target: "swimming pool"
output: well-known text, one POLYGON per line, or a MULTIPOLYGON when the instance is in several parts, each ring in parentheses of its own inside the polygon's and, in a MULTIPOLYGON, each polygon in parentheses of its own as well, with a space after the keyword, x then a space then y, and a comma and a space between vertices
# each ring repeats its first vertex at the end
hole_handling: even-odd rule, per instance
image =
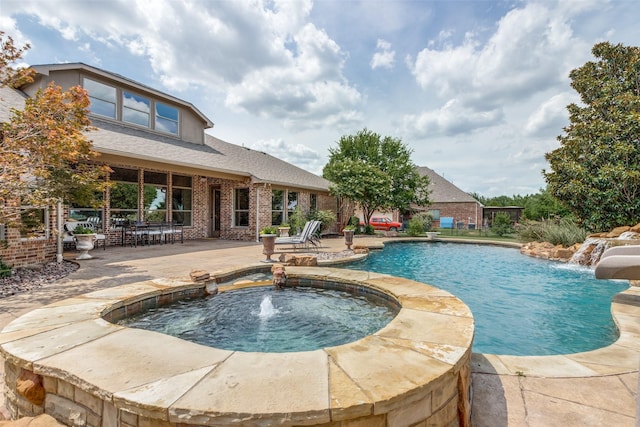
POLYGON ((628 288, 628 281, 597 280, 592 271, 585 267, 537 259, 522 255, 517 249, 483 245, 436 242, 432 243, 398 243, 386 244, 383 251, 373 251, 366 260, 346 266, 346 268, 391 274, 429 284, 448 291, 463 300, 472 310, 476 324, 473 352, 518 355, 541 355, 564 354, 587 351, 609 345, 617 339, 618 334, 610 312, 612 296, 628 288))

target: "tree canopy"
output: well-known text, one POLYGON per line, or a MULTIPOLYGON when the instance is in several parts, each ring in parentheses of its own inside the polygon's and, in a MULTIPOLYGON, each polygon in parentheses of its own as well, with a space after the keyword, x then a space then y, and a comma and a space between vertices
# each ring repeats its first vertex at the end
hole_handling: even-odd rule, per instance
MULTIPOLYGON (((97 204, 96 192, 102 192, 106 185, 103 178, 110 168, 92 164, 98 154, 91 149, 91 142, 84 136, 91 128, 88 116, 89 99, 85 90, 80 85, 64 91, 53 83, 36 93, 34 97, 26 99, 23 110, 12 109, 10 121, 2 124, 2 132, 0 140, 0 206, 0 222, 12 223, 19 214, 15 209, 6 209, 10 206, 28 205, 33 206, 50 206, 61 200, 88 206, 97 204)), ((29 81, 31 75, 23 70, 11 68, 12 64, 20 58, 23 50, 14 48, 10 37, 3 41, 0 56, 0 78, 3 86, 29 81)))
POLYGON ((591 51, 598 61, 588 63, 570 72, 571 86, 581 95, 582 105, 573 103, 568 106, 570 123, 558 139, 562 146, 546 155, 551 170, 544 172, 550 193, 564 203, 587 228, 593 231, 608 230, 616 226, 636 224, 640 219, 640 48, 602 42, 595 45, 591 51))
POLYGON ((420 176, 410 157, 412 151, 398 139, 387 136, 384 137, 365 128, 354 135, 341 136, 337 148, 329 148, 330 158, 323 170, 323 177, 332 182, 329 189, 333 195, 350 200, 360 206, 363 212, 365 223, 369 225, 369 221, 374 211, 392 209, 407 210, 412 203, 424 206, 429 204, 428 177, 420 176))
POLYGON ((485 197, 475 193, 470 193, 474 198, 486 206, 516 206, 524 208, 523 217, 530 220, 540 220, 568 216, 572 214, 560 201, 551 194, 547 188, 543 188, 537 193, 533 194, 508 196, 504 195, 495 197, 485 197))

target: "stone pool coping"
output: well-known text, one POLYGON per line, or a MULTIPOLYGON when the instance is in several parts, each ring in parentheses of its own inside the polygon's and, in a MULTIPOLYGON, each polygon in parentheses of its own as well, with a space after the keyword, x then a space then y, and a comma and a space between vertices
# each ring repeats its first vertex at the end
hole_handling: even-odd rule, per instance
MULTIPOLYGON (((574 378, 619 375, 638 371, 640 363, 640 286, 631 286, 630 288, 614 296, 611 307, 611 314, 620 334, 617 340, 609 346, 579 353, 543 356, 522 356, 476 353, 472 353, 472 372, 477 373, 554 378, 574 378)), ((369 249, 383 249, 386 243, 398 244, 412 241, 421 242, 435 242, 490 245, 518 248, 522 245, 517 243, 453 238, 447 237, 446 239, 410 238, 389 239, 374 245, 369 245, 369 249)))
MULTIPOLYGON (((392 426, 423 420, 440 413, 444 423, 461 410, 468 418, 468 392, 459 397, 459 389, 468 388, 469 367, 474 324, 470 310, 464 303, 446 291, 409 280, 382 274, 322 267, 287 267, 288 277, 359 284, 378 290, 397 300, 402 306, 399 313, 388 325, 372 335, 345 345, 306 352, 286 353, 257 353, 228 351, 203 346, 158 333, 123 327, 108 322, 101 317, 116 309, 140 304, 150 296, 162 297, 176 293, 190 293, 208 285, 177 280, 157 279, 97 291, 60 301, 35 310, 9 323, 0 333, 0 351, 8 366, 26 369, 44 377, 44 389, 55 395, 71 394, 74 404, 82 404, 101 416, 104 425, 131 414, 148 419, 172 423, 233 424, 242 420, 261 425, 311 425, 364 417, 385 416, 392 426)), ((221 291, 247 286, 240 284, 220 286, 221 291)))

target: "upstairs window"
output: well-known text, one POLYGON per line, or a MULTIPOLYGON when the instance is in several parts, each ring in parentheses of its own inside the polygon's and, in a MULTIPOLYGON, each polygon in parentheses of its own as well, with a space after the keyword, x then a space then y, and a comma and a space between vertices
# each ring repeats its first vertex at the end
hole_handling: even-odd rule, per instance
POLYGON ((178 109, 162 103, 156 101, 155 106, 155 129, 158 131, 174 135, 178 135, 178 109))
POLYGON ((91 104, 90 109, 91 113, 111 118, 116 120, 116 101, 117 97, 116 88, 87 78, 84 78, 84 88, 87 90, 91 104))
POLYGON ((150 124, 150 100, 141 96, 125 91, 123 93, 123 121, 124 121, 149 128, 150 124))

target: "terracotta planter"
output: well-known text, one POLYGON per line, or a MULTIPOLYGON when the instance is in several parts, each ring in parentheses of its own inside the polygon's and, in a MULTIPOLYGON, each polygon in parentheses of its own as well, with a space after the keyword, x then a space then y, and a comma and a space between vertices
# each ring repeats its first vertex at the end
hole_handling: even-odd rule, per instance
POLYGON ((74 259, 81 260, 92 259, 93 257, 89 255, 88 251, 94 249, 94 242, 96 238, 96 234, 73 234, 76 241, 76 249, 80 251, 80 254, 74 259))
POLYGON ((345 239, 345 244, 350 251, 352 244, 353 246, 353 239, 355 230, 343 230, 344 235, 345 239))
POLYGON ((271 255, 275 252, 275 241, 278 235, 274 234, 262 234, 261 237, 263 245, 263 252, 266 256, 266 260, 263 262, 275 262, 271 259, 271 255))

